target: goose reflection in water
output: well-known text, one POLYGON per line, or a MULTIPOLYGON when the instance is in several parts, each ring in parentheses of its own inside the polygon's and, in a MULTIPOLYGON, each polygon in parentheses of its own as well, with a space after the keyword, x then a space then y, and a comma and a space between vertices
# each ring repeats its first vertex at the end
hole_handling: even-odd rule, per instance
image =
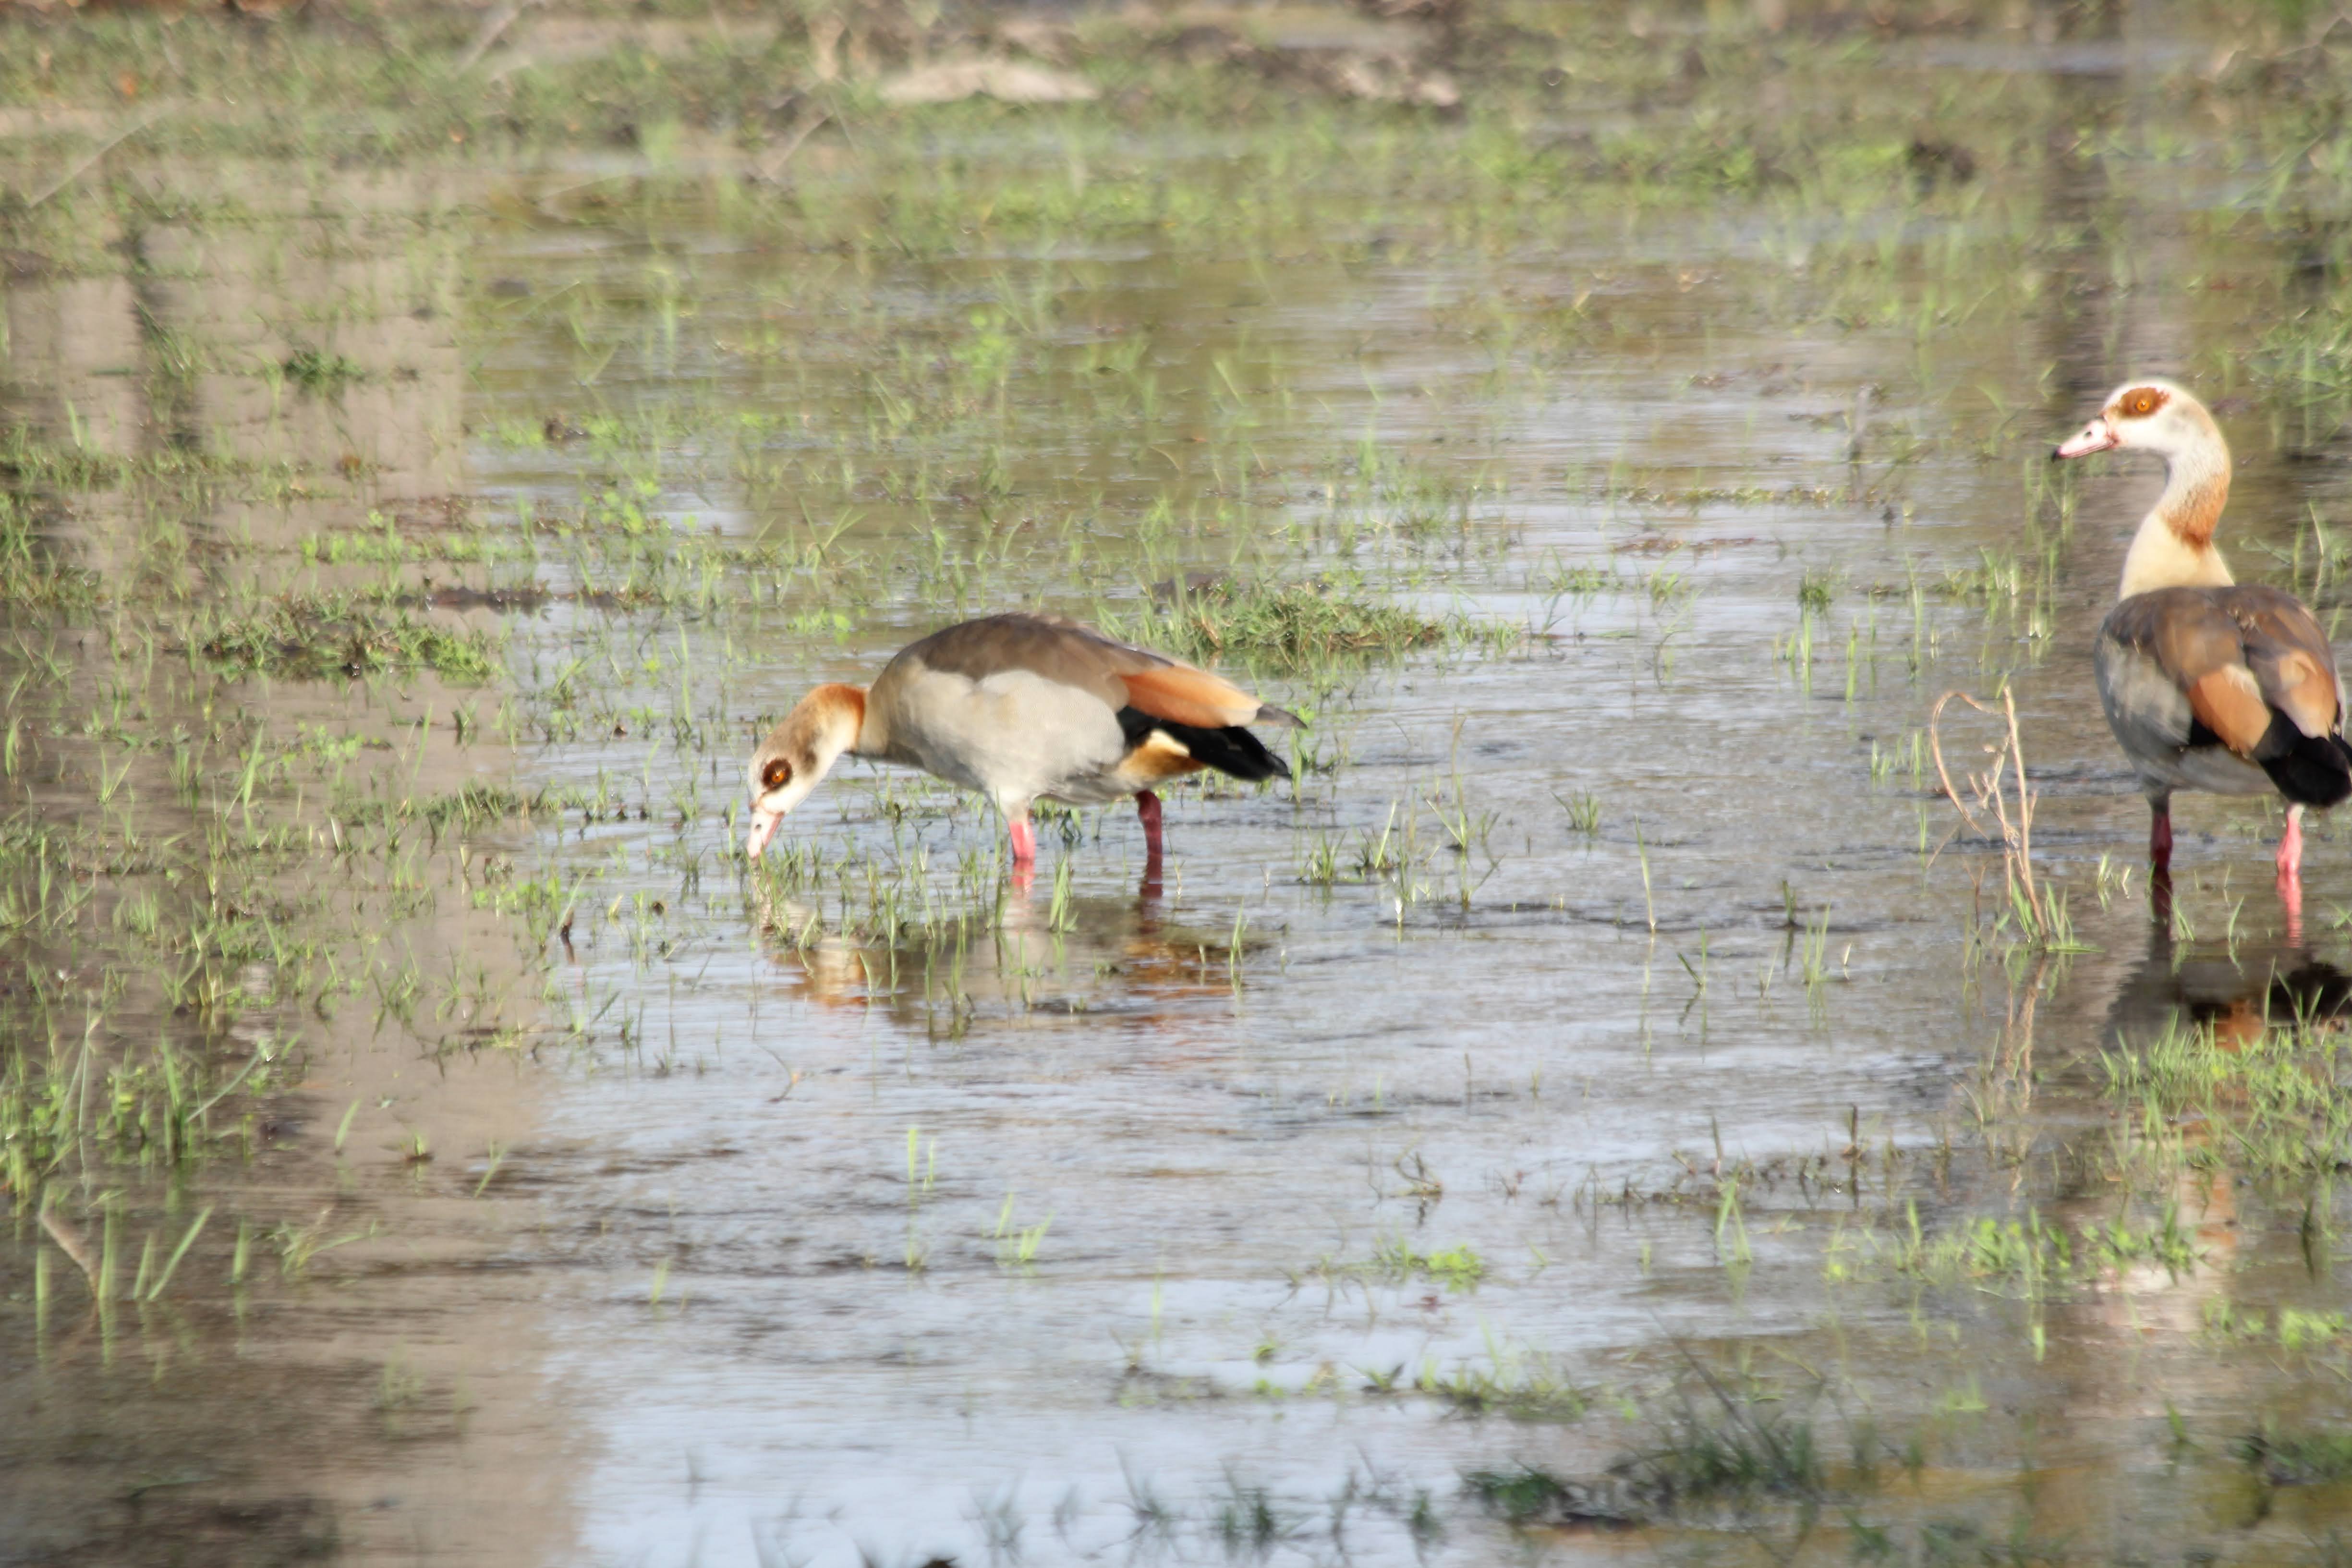
POLYGON ((2143 1044, 2174 1026, 2210 1028, 2224 1048, 2241 1047, 2258 1040, 2265 1027, 2335 1020, 2352 1008, 2352 975, 2330 962, 2315 957, 2293 935, 2283 944, 2183 942, 2175 936, 2169 886, 2158 883, 2152 900, 2156 916, 2149 923, 2145 957, 2120 987, 2109 1009, 2105 1034, 2111 1048, 2143 1044))
MULTIPOLYGON (((2123 980, 2107 1009, 2101 1045, 2120 1062, 2144 1068, 2187 1039, 2190 1052, 2211 1048, 2233 1057, 2271 1048, 2283 1034, 2336 1028, 2352 1006, 2352 973, 2308 952, 2296 931, 2283 943, 2188 942, 2177 937, 2168 899, 2158 898, 2143 957, 2123 980)), ((2231 1295, 2241 1262, 2240 1189, 2248 1177, 2231 1113, 2250 1109, 2244 1084, 2216 1080, 2203 1111, 2181 1106, 2168 1121, 2181 1147, 2172 1167, 2170 1199, 2200 1257, 2194 1271, 2178 1278, 2165 1263, 2144 1259, 2121 1270, 2116 1310, 2136 1325, 2158 1322, 2185 1333, 2197 1331, 2210 1302, 2231 1295)), ((2139 1135, 2119 1127, 2118 1137, 2139 1135)))
POLYGON ((825 931, 824 910, 802 900, 771 900, 765 921, 772 959, 805 999, 826 1007, 882 1005, 908 1026, 937 1033, 944 1025, 960 1033, 977 1016, 1104 1015, 1129 1025, 1205 1021, 1198 1004, 1232 997, 1234 966, 1252 944, 1244 937, 1237 952, 1234 929, 1191 923, 1166 910, 1166 885, 1159 859, 1151 859, 1132 898, 1034 889, 1023 879, 1011 879, 1000 901, 977 903, 954 919, 903 928, 894 935, 870 931, 825 931))

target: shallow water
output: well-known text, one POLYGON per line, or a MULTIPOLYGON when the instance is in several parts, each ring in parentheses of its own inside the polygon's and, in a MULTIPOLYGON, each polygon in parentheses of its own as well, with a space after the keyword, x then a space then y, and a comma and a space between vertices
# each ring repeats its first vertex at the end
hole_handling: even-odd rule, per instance
MULTIPOLYGON (((2315 831, 2305 942, 2287 941, 2259 804, 2185 804, 2175 922, 2150 920, 2139 804, 2091 696, 2087 647, 2153 475, 2047 472, 2045 448, 2133 367, 2210 382, 2242 463, 2228 528, 2242 575, 2311 587, 2345 484, 2333 422, 2245 369, 2250 345, 2310 282, 2304 242, 2255 220, 2242 148, 2149 125, 2188 47, 2141 37, 2049 57, 2031 129, 2053 150, 1933 199, 1603 205, 1532 244, 1443 201, 1302 187, 1288 222, 1273 132, 1170 142, 1043 118, 975 131, 963 172, 1221 193, 1275 212, 1242 235, 1147 226, 834 249, 842 211, 929 205, 929 163, 814 138, 780 195, 688 154, 329 181, 243 164, 145 170, 197 216, 142 221, 133 276, 12 284, 0 395, 43 438, 125 458, 190 446, 234 466, 226 481, 83 486, 41 515, 60 554, 167 605, 392 584, 436 624, 505 638, 493 679, 198 679, 173 646, 140 666, 121 617, 12 626, 37 747, 14 803, 125 841, 276 823, 305 846, 260 870, 292 925, 349 931, 353 990, 256 959, 237 1006, 192 1019, 134 988, 107 1014, 110 1037, 176 1031, 213 1052, 296 1039, 241 1160, 82 1173, 47 1202, 86 1251, 113 1212, 128 1251, 214 1213, 168 1292, 96 1304, 57 1235, 24 1215, 3 1251, 0 1559, 904 1563, 1087 1557, 1653 1560, 2292 1559, 2338 1528, 2341 1485, 2270 1485, 2232 1443, 2335 1415, 2345 1373, 2332 1162, 2256 1171, 2210 1122, 2110 1091, 2101 1053, 2343 1004, 2342 839, 2315 831), (1028 603, 1129 624, 1186 576, 1297 582, 1461 619, 1449 644, 1395 659, 1224 662, 1311 721, 1293 784, 1177 791, 1158 884, 1124 807, 1048 824, 1035 885, 1010 883, 989 813, 930 781, 845 764, 751 869, 740 858, 741 756, 814 680, 866 678, 908 637, 958 615, 1028 603), (2000 856, 1959 826, 1916 742, 1937 694, 2008 679, 2040 801, 2032 842, 2083 951, 2037 954, 2003 927, 2000 856), (200 728, 215 700, 281 744, 307 724, 377 745, 301 753, 229 808, 178 804, 158 745, 114 806, 100 712, 136 665, 144 732, 200 728), (1828 1459, 1816 1486, 1658 1500, 1609 1467, 1674 1445, 1677 1411, 1714 1431, 1811 1434, 1828 1459), (2001 1266, 1904 1264, 1904 1242, 2032 1217, 2088 1259, 2096 1226, 2185 1239, 2047 1280, 2001 1266), (1609 1519, 1510 1527, 1464 1478, 1523 1466, 1598 1485, 1609 1519), (533 802, 429 837, 409 810, 473 781, 533 802), (352 364, 331 391, 294 385, 281 367, 322 344, 352 364)), ((2019 56, 1888 47, 1892 88, 1965 101, 2019 56)), ((91 870, 94 931, 153 878, 134 854, 91 870)), ((1994 731, 1948 719, 1955 766, 1994 731)), ((72 953, 24 942, 19 980, 72 953)))

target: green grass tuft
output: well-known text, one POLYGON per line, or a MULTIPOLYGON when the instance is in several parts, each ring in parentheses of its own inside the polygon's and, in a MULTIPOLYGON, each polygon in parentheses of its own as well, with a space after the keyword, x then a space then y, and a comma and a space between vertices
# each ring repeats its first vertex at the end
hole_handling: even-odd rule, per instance
POLYGON ((461 683, 488 681, 499 669, 495 641, 483 633, 450 631, 404 612, 348 595, 288 596, 250 616, 223 617, 194 640, 196 653, 215 671, 232 677, 257 673, 298 679, 355 679, 373 674, 427 669, 461 683))
POLYGON ((2352 1479, 2352 1430, 2314 1430, 2284 1435, 2261 1430, 2242 1437, 2232 1445, 2232 1453, 2274 1485, 2320 1484, 2352 1479))
POLYGON ((1325 584, 1244 584, 1221 581, 1133 614, 1106 616, 1106 628, 1142 644, 1202 663, 1232 658, 1285 673, 1310 673, 1320 668, 1400 659, 1416 651, 1469 641, 1476 628, 1466 618, 1435 619, 1362 593, 1343 593, 1325 584))
POLYGON ((321 395, 335 395, 350 384, 365 378, 365 370, 356 362, 340 353, 306 347, 296 350, 279 366, 288 380, 307 392, 321 395))

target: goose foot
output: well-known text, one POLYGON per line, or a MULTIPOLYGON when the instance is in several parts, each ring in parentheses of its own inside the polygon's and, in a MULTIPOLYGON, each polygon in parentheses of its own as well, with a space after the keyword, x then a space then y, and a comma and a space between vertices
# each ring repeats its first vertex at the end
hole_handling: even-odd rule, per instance
POLYGON ((2149 855, 2153 875, 2168 879, 2169 865, 2173 845, 2173 837, 2168 802, 2151 802, 2151 821, 2149 843, 2149 855))
POLYGON ((1016 868, 1034 868, 1036 857, 1036 845, 1034 828, 1024 814, 1009 820, 1008 828, 1013 863, 1016 868))

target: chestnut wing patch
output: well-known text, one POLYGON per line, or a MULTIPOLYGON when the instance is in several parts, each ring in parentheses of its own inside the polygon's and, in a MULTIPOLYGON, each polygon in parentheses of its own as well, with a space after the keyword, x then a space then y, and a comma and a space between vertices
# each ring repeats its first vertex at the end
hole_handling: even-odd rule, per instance
POLYGON ((2286 715, 2305 736, 2323 736, 2340 730, 2341 695, 2331 646, 2309 610, 2291 595, 2274 588, 2251 587, 2228 591, 2223 596, 2227 608, 2240 626, 2243 656, 2267 703, 2286 715))
POLYGON ((1121 673, 1129 705, 1156 718, 1181 725, 1219 729, 1251 722, 1262 707, 1258 700, 1217 676, 1185 666, 1172 664, 1161 667, 1121 673))
POLYGON ((2196 723, 2235 753, 2250 757, 2270 728, 2273 716, 2251 672, 2243 665, 2232 663, 2205 674, 2189 683, 2186 691, 2196 723))

